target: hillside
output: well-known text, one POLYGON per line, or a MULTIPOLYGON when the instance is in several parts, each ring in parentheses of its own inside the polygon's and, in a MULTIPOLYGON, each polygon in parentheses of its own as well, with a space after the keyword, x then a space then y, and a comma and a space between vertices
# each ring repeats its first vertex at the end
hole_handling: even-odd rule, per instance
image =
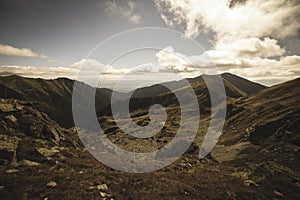
POLYGON ((295 199, 299 198, 299 192, 300 172, 299 168, 300 162, 300 108, 299 104, 300 100, 300 78, 262 90, 247 97, 231 101, 228 106, 228 112, 225 126, 221 137, 218 144, 212 152, 212 156, 218 161, 227 165, 236 167, 237 175, 244 177, 245 180, 249 180, 258 187, 262 187, 266 190, 280 191, 286 199, 295 199))
MULTIPOLYGON (((223 133, 213 151, 205 159, 199 159, 199 149, 210 121, 210 112, 202 112, 197 136, 187 152, 178 160, 167 167, 151 173, 133 174, 120 172, 105 166, 96 160, 91 155, 82 145, 74 128, 68 129, 63 128, 51 117, 40 110, 41 101, 28 101, 12 99, 0 99, 0 115, 2 119, 0 125, 0 135, 1 139, 0 152, 0 199, 55 199, 59 198, 72 199, 142 199, 197 199, 236 199, 299 199, 300 166, 300 128, 299 124, 300 116, 300 78, 268 88, 261 89, 254 84, 246 90, 242 83, 248 82, 230 75, 224 75, 231 77, 231 82, 224 81, 229 88, 234 88, 234 94, 243 95, 238 98, 228 97, 227 115, 223 133), (259 91, 251 92, 257 87, 259 91)), ((149 105, 161 101, 166 108, 168 114, 167 121, 162 129, 151 138, 139 139, 128 135, 118 128, 113 118, 109 115, 99 116, 99 121, 107 136, 115 145, 127 150, 137 152, 149 152, 163 147, 172 140, 180 126, 180 110, 174 96, 168 92, 157 96, 132 99, 133 103, 132 120, 143 127, 149 122, 148 113, 149 105)), ((209 110, 209 96, 199 77, 192 82, 203 111, 209 110)), ((29 92, 19 92, 17 81, 8 87, 13 91, 23 96, 29 92)), ((191 112, 188 116, 190 124, 195 123, 199 116, 191 112)), ((34 82, 34 91, 42 90, 38 83, 34 82)), ((97 135, 90 134, 92 141, 97 141, 97 135)), ((189 131, 190 126, 182 127, 184 131, 189 131)), ((48 81, 40 80, 42 84, 48 81)), ((43 95, 36 95, 36 99, 43 95)), ((25 80, 19 82, 25 84, 25 80)), ((121 159, 114 162, 122 162, 121 159)))
MULTIPOLYGON (((225 74, 221 74, 224 84, 227 96, 235 98, 245 96, 259 91, 267 87, 260 84, 252 82, 248 80, 232 74, 228 73, 223 73, 225 74)), ((138 98, 151 97, 161 95, 169 91, 167 89, 159 84, 147 87, 140 88, 132 92, 133 98, 138 98)), ((202 76, 204 76, 209 79, 214 79, 215 75, 203 75, 201 76, 187 79, 187 80, 197 92, 197 89, 201 89, 206 86, 205 82, 202 76)), ((184 90, 187 86, 185 81, 179 80, 181 81, 174 81, 163 83, 166 86, 174 89, 175 90, 184 90)))
MULTIPOLYGON (((47 114, 58 122, 62 126, 68 128, 74 126, 72 115, 72 108, 71 106, 74 81, 66 78, 60 78, 52 80, 48 80, 28 78, 12 75, 13 76, 0 77, 0 98, 9 98, 37 102, 36 107, 41 111, 47 114)), ((139 105, 144 106, 145 101, 149 102, 148 104, 155 102, 162 103, 166 102, 167 104, 174 101, 176 101, 173 94, 169 94, 169 90, 159 85, 156 85, 138 89, 132 93, 132 98, 136 98, 134 101, 133 109, 139 107, 139 105), (141 104, 137 98, 143 98, 146 97, 151 97, 147 100, 143 99, 141 104), (152 99, 160 94, 164 97, 159 99, 152 99)), ((235 98, 247 95, 265 88, 264 86, 246 80, 231 74, 223 74, 222 76, 224 81, 225 89, 228 96, 235 98)), ((97 88, 95 99, 97 111, 101 111, 110 105, 111 101, 112 90, 101 88, 97 88)), ((193 79, 188 79, 191 83, 197 94, 202 94, 203 98, 207 99, 208 95, 206 85, 201 76, 193 79)), ((166 84, 184 93, 186 86, 184 81, 167 82, 166 84)), ((94 89, 86 84, 80 83, 82 98, 86 98, 85 93, 94 89)), ((120 96, 118 99, 122 99, 122 93, 116 93, 120 96)), ((208 108, 209 103, 205 102, 203 105, 208 108)))
POLYGON ((115 171, 103 165, 92 157, 82 146, 74 129, 63 129, 54 121, 45 114, 37 110, 34 103, 9 99, 0 99, 0 115, 2 119, 0 126, 0 192, 0 199, 61 199, 135 199, 165 199, 166 195, 170 199, 184 199, 197 198, 216 199, 217 197, 234 195, 239 198, 251 197, 256 198, 262 197, 251 188, 243 184, 242 179, 230 175, 231 170, 222 168, 208 159, 200 161, 192 154, 184 156, 178 161, 170 166, 156 172, 141 174, 132 174, 115 171))
MULTIPOLYGON (((23 100, 35 102, 37 109, 47 114, 59 124, 64 127, 69 128, 74 126, 72 114, 72 93, 73 89, 74 81, 66 78, 60 78, 52 80, 37 79, 31 78, 26 78, 18 76, 12 75, 13 76, 0 77, 0 98, 3 98, 23 100)), ((103 88, 104 89, 97 89, 95 98, 96 104, 96 109, 100 110, 104 107, 110 104, 110 100, 112 92, 111 90, 103 88)), ((85 92, 95 89, 84 83, 79 83, 81 89, 82 97, 85 98, 85 92)))
MULTIPOLYGON (((278 198, 296 199, 300 196, 299 191, 300 173, 299 169, 300 159, 300 138, 299 134, 300 130, 299 122, 300 118, 300 108, 299 104, 300 100, 300 78, 262 90, 240 98, 228 98, 227 114, 226 121, 223 131, 218 143, 207 158, 218 163, 217 165, 234 170, 231 175, 242 179, 246 185, 258 191, 262 192, 263 198, 267 199, 278 198)), ((123 135, 123 132, 116 125, 111 117, 101 117, 102 126, 112 141, 122 147, 128 150, 140 152, 145 152, 145 149, 155 150, 152 146, 159 148, 170 142, 176 133, 180 118, 178 109, 174 103, 174 98, 167 98, 170 94, 166 93, 153 98, 148 97, 131 100, 135 106, 138 102, 138 108, 132 115, 135 122, 139 124, 147 124, 148 119, 148 105, 152 104, 156 99, 161 100, 167 108, 168 117, 165 126, 158 134, 151 138, 151 145, 141 139, 134 139, 123 135)), ((207 130, 207 126, 210 121, 210 117, 209 113, 202 112, 198 134, 191 148, 188 152, 195 155, 195 149, 199 148, 203 140, 203 136, 207 130)), ((209 100, 207 96, 203 96, 203 92, 196 92, 201 105, 209 100)), ((190 118, 191 122, 197 121, 197 116, 191 114, 190 118)), ((195 81, 196 84, 200 82, 195 81)))

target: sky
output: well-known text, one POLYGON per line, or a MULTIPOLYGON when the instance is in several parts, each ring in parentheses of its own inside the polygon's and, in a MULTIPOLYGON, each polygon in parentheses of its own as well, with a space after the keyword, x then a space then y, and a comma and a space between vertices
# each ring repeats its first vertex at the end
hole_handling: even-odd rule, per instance
POLYGON ((144 85, 173 80, 182 77, 191 77, 199 75, 200 68, 202 73, 216 73, 205 70, 212 65, 216 66, 219 73, 229 72, 266 85, 272 85, 296 78, 300 76, 300 2, 296 0, 188 0, 133 0, 127 1, 113 0, 0 0, 0 76, 14 74, 30 77, 52 78, 65 77, 76 79, 78 72, 82 69, 89 70, 89 76, 84 80, 95 78, 95 74, 101 73, 101 87, 112 87, 118 79, 124 79, 127 84, 121 89, 137 87, 138 83, 144 85), (145 44, 154 48, 144 48, 121 55, 127 50, 140 47, 146 47, 145 44), (156 32, 142 27, 161 27, 161 31, 156 32), (201 49, 196 46, 195 42, 201 45, 201 49), (169 31, 165 29, 170 29, 181 33, 169 31), (102 46, 98 44, 107 41, 102 46), (125 32, 132 29, 137 31, 133 31, 125 32))

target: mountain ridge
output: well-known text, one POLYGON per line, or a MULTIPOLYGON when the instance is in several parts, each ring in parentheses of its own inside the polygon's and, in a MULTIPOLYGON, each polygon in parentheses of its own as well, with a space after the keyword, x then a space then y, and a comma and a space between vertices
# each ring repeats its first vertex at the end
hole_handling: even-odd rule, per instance
MULTIPOLYGON (((100 199, 104 196, 115 199, 125 199, 129 196, 135 199, 160 199, 164 196, 176 199, 188 199, 192 197, 196 199, 222 199, 299 199, 300 195, 299 190, 300 174, 299 170, 300 148, 299 126, 300 114, 300 78, 247 95, 236 98, 228 97, 227 115, 223 133, 213 151, 206 158, 198 160, 199 147, 210 120, 209 113, 205 114, 199 126, 198 134, 188 150, 181 158, 167 167, 155 172, 140 174, 129 174, 110 169, 94 159, 82 145, 75 128, 66 129, 59 126, 50 116, 39 110, 39 102, 10 99, 0 99, 0 115, 2 119, 0 123, 0 175, 0 198, 7 199, 42 199, 77 198, 100 199)), ((170 99, 165 99, 166 109, 170 111, 170 118, 158 134, 150 138, 140 139, 129 137, 118 129, 111 118, 107 117, 100 118, 100 124, 111 141, 121 148, 137 152, 149 150, 149 145, 155 149, 165 146, 175 136, 178 126, 178 117, 181 113, 176 110, 178 105, 169 103, 175 100, 168 94, 164 94, 170 99)), ((135 111, 132 119, 140 125, 147 124, 147 108, 140 97, 140 111, 135 111)), ((196 94, 201 101, 208 97, 204 89, 198 88, 196 94)), ((199 117, 191 112, 189 116, 190 123, 196 122, 199 117)), ((164 98, 163 94, 155 98, 164 98)), ((196 86, 202 85, 195 81, 196 86)), ((189 127, 182 127, 188 131, 189 127)))
MULTIPOLYGON (((10 75, 12 76, 0 77, 0 98, 12 98, 22 100, 39 102, 38 109, 48 114, 52 118, 56 120, 61 126, 68 128, 74 126, 72 115, 72 95, 74 80, 63 78, 51 79, 47 80, 39 78, 27 78, 15 75, 10 75)), ((248 86, 253 89, 248 91, 254 92, 264 88, 265 87, 238 77, 234 75, 224 74, 220 76, 227 76, 224 80, 225 88, 230 97, 236 98, 247 95, 249 95, 244 91, 248 89, 241 89, 238 85, 234 85, 236 81, 230 81, 231 77, 238 79, 243 82, 244 87, 248 86)), ((122 93, 105 88, 97 88, 95 99, 97 112, 107 108, 111 103, 111 96, 114 91, 117 98, 116 100, 122 100, 124 96, 122 93)), ((166 92, 165 88, 158 85, 148 87, 140 88, 131 93, 132 99, 152 96, 150 97, 158 96, 166 92)), ((199 93, 204 92, 203 88, 206 88, 203 78, 201 76, 191 79, 187 79, 192 85, 197 93, 197 88, 199 93)), ((78 82, 81 89, 81 95, 84 100, 85 97, 85 92, 96 89, 83 82, 78 82)), ((184 90, 186 81, 173 81, 165 83, 174 86, 172 87, 184 90)))

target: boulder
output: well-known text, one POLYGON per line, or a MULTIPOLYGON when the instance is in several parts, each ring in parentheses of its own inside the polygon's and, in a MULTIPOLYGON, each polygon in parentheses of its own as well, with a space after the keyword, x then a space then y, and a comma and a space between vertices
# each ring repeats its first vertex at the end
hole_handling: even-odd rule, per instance
POLYGON ((12 137, 4 135, 0 135, 0 165, 12 164, 16 162, 16 151, 20 138, 13 136, 15 137, 12 137))

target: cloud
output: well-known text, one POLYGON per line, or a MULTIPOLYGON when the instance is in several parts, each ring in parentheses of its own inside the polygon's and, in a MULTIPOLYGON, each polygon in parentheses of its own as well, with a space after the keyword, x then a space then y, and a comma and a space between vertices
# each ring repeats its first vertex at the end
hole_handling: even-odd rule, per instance
POLYGON ((156 55, 158 64, 162 66, 164 66, 165 70, 171 72, 190 72, 197 71, 197 69, 193 66, 196 65, 204 65, 204 61, 205 63, 206 61, 202 55, 202 57, 198 59, 194 59, 193 57, 189 57, 180 53, 174 51, 174 49, 171 45, 159 51, 156 55))
POLYGON ((129 69, 116 69, 109 65, 106 65, 96 60, 92 59, 81 59, 80 61, 76 62, 71 65, 71 68, 79 70, 86 70, 84 71, 87 75, 89 73, 93 74, 94 73, 109 74, 124 74, 129 72, 129 69))
POLYGON ((214 49, 217 49, 214 51, 210 51, 212 57, 215 51, 215 53, 220 52, 228 52, 226 56, 230 57, 234 56, 235 57, 272 57, 281 56, 285 54, 286 53, 285 49, 281 48, 279 45, 277 40, 266 37, 263 40, 258 38, 254 38, 238 39, 229 43, 217 43, 214 49))
POLYGON ((156 53, 157 59, 157 63, 148 63, 136 66, 132 68, 123 68, 119 69, 112 66, 103 64, 96 60, 92 59, 82 59, 79 61, 74 63, 69 67, 50 67, 28 66, 0 66, 0 76, 9 75, 13 74, 28 77, 50 78, 67 77, 75 80, 80 70, 85 70, 84 72, 83 81, 88 81, 91 79, 98 79, 100 74, 106 81, 118 79, 124 75, 132 75, 130 78, 139 80, 141 74, 146 77, 160 76, 164 74, 170 79, 175 78, 169 74, 178 74, 184 77, 193 77, 201 74, 215 74, 216 71, 210 69, 216 63, 219 67, 220 72, 230 72, 250 79, 251 80, 267 84, 273 84, 295 78, 300 76, 300 56, 282 56, 278 59, 272 58, 251 57, 227 58, 226 54, 222 55, 221 53, 217 54, 217 57, 210 59, 208 56, 210 51, 204 53, 200 55, 189 56, 176 52, 173 47, 169 46, 156 53))
POLYGON ((31 57, 39 57, 39 55, 31 50, 27 48, 18 48, 8 45, 0 44, 0 54, 10 56, 14 56, 31 57))
MULTIPOLYGON (((288 50, 279 45, 284 43, 278 41, 287 41, 289 37, 295 41, 299 41, 298 36, 300 29, 300 3, 296 0, 248 0, 242 1, 212 0, 208 1, 202 0, 156 0, 156 5, 160 13, 162 18, 168 26, 181 25, 185 28, 185 37, 196 37, 203 33, 208 33, 214 37, 211 49, 205 52, 211 59, 216 66, 223 72, 228 71, 254 80, 264 80, 272 84, 279 81, 291 79, 300 76, 299 70, 300 66, 300 56, 296 55, 288 55, 288 50)), ((202 55, 187 56, 181 55, 187 60, 197 67, 208 67, 211 62, 205 61, 203 53, 202 55)), ((161 59, 164 63, 173 64, 180 64, 172 56, 168 56, 161 59)))
POLYGON ((51 63, 66 64, 62 62, 51 58, 46 55, 42 54, 37 54, 39 53, 34 52, 30 49, 26 48, 20 48, 14 47, 10 45, 0 44, 0 55, 11 56, 29 57, 36 58, 41 58, 46 60, 51 63))
POLYGON ((215 36, 212 50, 216 50, 209 52, 213 55, 222 53, 222 57, 235 57, 246 56, 250 57, 257 56, 266 57, 281 56, 287 51, 278 45, 278 40, 288 37, 297 37, 300 30, 300 4, 295 0, 284 1, 282 0, 248 0, 243 3, 238 3, 234 4, 226 0, 212 0, 208 1, 202 0, 193 0, 189 1, 181 0, 157 0, 156 4, 161 14, 163 20, 169 25, 177 24, 185 26, 185 33, 186 37, 196 37, 201 33, 208 32, 215 36))
POLYGON ((135 15, 130 16, 129 19, 133 24, 139 24, 139 23, 141 20, 141 16, 135 14, 135 15))
POLYGON ((92 59, 83 59, 71 65, 71 68, 79 70, 85 70, 85 73, 89 74, 97 73, 107 75, 113 75, 136 74, 159 73, 187 73, 196 71, 197 69, 193 67, 190 63, 184 60, 184 55, 177 53, 175 53, 173 47, 167 47, 156 54, 158 59, 158 63, 147 63, 139 65, 129 68, 116 68, 110 65, 103 64, 96 60, 92 59))
POLYGON ((1 66, 0 67, 0 76, 14 75, 25 76, 23 77, 42 78, 47 78, 47 79, 51 78, 66 77, 74 79, 76 77, 78 70, 72 68, 64 67, 49 67, 29 66, 7 66, 3 65, 1 66))
MULTIPOLYGON (((177 72, 194 72, 199 71, 205 74, 214 74, 219 71, 213 69, 216 65, 220 72, 229 72, 254 80, 268 80, 267 83, 272 84, 285 80, 293 79, 300 76, 300 56, 295 55, 291 56, 281 56, 284 50, 279 48, 273 48, 278 45, 272 41, 270 43, 269 39, 264 39, 268 42, 256 46, 255 51, 250 51, 250 53, 245 53, 243 48, 239 49, 233 48, 229 50, 213 50, 207 51, 200 55, 187 56, 174 51, 174 48, 169 46, 157 53, 157 60, 159 64, 168 68, 170 66, 174 69, 181 69, 177 72), (260 48, 265 49, 271 48, 275 49, 274 52, 266 51, 266 52, 259 50, 260 48), (280 58, 259 57, 263 55, 271 56, 280 56, 280 58), (273 78, 272 82, 268 81, 273 78)), ((250 48, 244 47, 247 49, 252 49, 250 48)))
POLYGON ((113 1, 109 1, 106 3, 107 9, 107 11, 113 13, 120 15, 123 17, 128 18, 131 23, 135 24, 139 24, 141 20, 141 16, 134 13, 134 10, 136 6, 135 2, 131 1, 128 1, 127 5, 123 6, 117 4, 115 0, 111 0, 113 1))
POLYGON ((188 1, 182 0, 156 0, 156 4, 159 10, 164 17, 166 24, 170 24, 170 21, 177 24, 184 24, 186 28, 185 33, 187 37, 194 37, 199 35, 201 31, 205 29, 216 33, 218 40, 230 40, 234 38, 262 37, 271 36, 275 38, 283 38, 289 36, 297 36, 300 25, 299 19, 300 15, 299 11, 300 7, 296 0, 248 0, 243 3, 239 3, 232 7, 229 6, 228 0, 212 0, 208 1, 202 0, 192 0, 188 1))

